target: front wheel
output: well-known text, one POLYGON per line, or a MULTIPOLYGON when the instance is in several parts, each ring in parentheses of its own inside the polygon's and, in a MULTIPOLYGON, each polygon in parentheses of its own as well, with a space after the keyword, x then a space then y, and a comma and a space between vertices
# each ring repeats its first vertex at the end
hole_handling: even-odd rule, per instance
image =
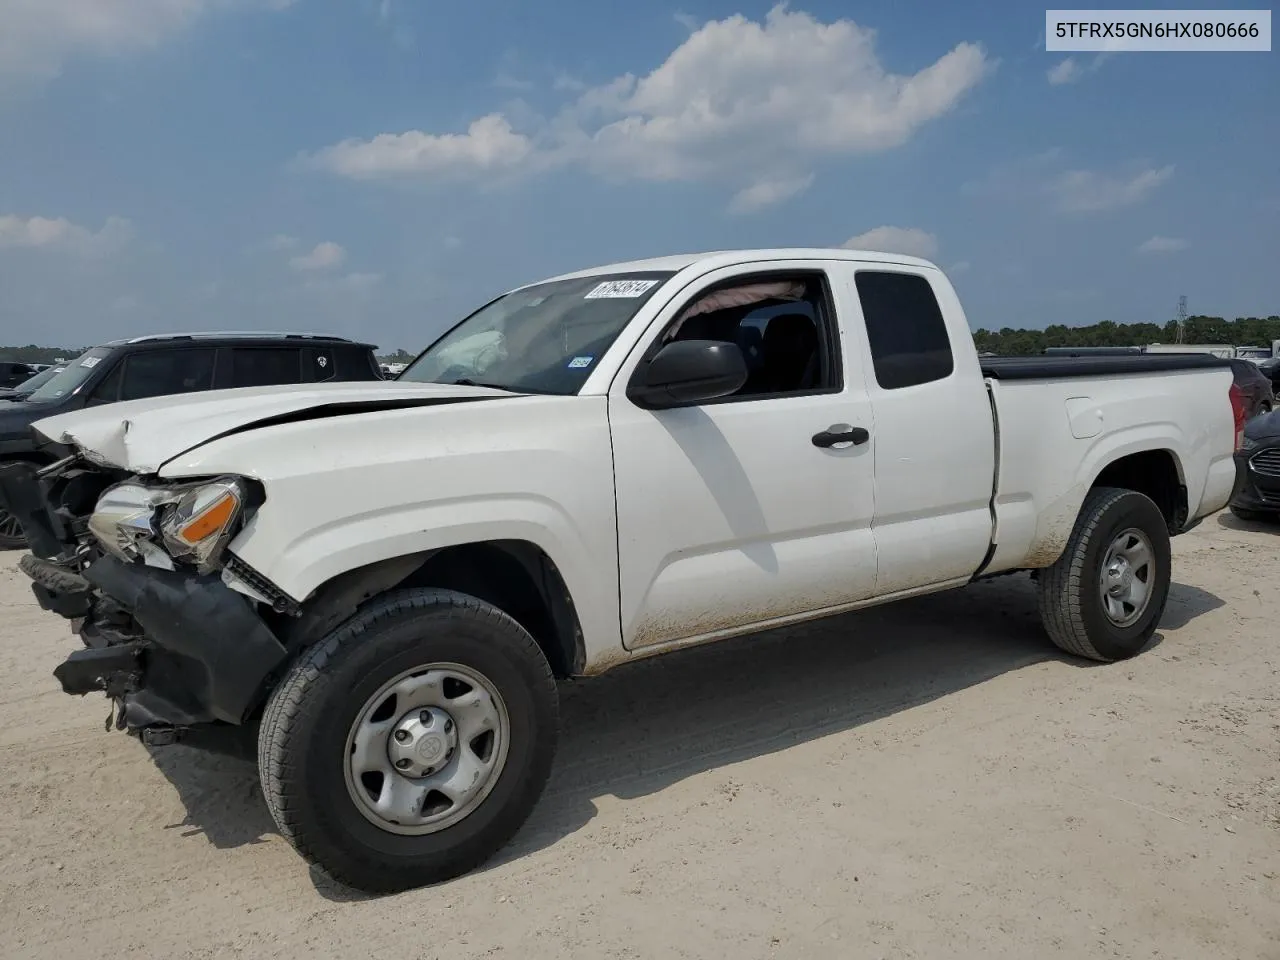
POLYGON ((273 693, 265 711, 259 737, 259 767, 264 794, 276 826, 302 856, 339 881, 369 893, 393 892, 450 879, 479 866, 511 838, 533 809, 549 776, 558 732, 558 695, 547 660, 529 633, 505 613, 468 595, 442 590, 404 590, 379 599, 301 657, 273 693))
POLYGON ((1050 567, 1042 571, 1038 581, 1040 615, 1045 628, 1053 642, 1066 652, 1098 661, 1111 662, 1134 656, 1145 646, 1154 633, 1167 603, 1171 570, 1170 538, 1166 520, 1152 500, 1139 492, 1115 488, 1096 488, 1087 495, 1063 555, 1050 567))

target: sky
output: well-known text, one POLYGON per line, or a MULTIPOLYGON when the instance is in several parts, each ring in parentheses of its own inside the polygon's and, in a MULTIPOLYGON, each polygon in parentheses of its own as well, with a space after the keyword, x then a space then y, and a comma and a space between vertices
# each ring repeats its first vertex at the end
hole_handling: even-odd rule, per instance
POLYGON ((1023 2, 793 0, 789 5, 710 0, 622 5, 572 0, 546 5, 494 0, 0 0, 0 343, 77 346, 118 336, 189 330, 307 330, 336 333, 415 352, 467 313, 511 286, 622 259, 729 248, 844 245, 924 255, 950 273, 972 328, 1171 320, 1183 294, 1191 313, 1228 316, 1280 314, 1280 64, 1277 53, 1045 53, 1043 8, 1023 2))

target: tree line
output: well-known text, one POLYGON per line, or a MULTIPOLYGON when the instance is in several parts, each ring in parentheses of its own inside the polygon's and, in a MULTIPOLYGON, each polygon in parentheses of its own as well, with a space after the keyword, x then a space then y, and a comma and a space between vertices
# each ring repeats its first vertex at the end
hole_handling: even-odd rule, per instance
MULTIPOLYGON (((1042 330, 1004 328, 998 331, 976 330, 973 335, 978 351, 1003 355, 1033 355, 1042 353, 1047 347, 1098 347, 1143 346, 1155 343, 1177 343, 1177 324, 1174 320, 1165 324, 1145 323, 1126 324, 1105 321, 1086 326, 1051 325, 1042 330)), ((1271 315, 1265 318, 1251 317, 1228 320, 1221 317, 1193 316, 1186 320, 1183 341, 1190 344, 1218 344, 1268 346, 1280 338, 1280 316, 1271 315)))
MULTIPOLYGON (((1035 355, 1050 347, 1127 346, 1177 342, 1177 323, 1173 320, 1163 325, 1151 323, 1127 324, 1105 321, 1087 326, 1052 325, 1041 330, 1004 328, 998 331, 978 329, 973 334, 978 351, 1002 355, 1035 355)), ((1280 316, 1238 318, 1230 320, 1219 317, 1197 315, 1187 318, 1183 340, 1188 343, 1268 346, 1280 338, 1280 316)), ((85 348, 27 346, 0 347, 0 359, 34 363, 52 363, 59 358, 71 359, 79 355, 85 348)), ((380 362, 409 362, 415 356, 402 348, 379 357, 380 362)))

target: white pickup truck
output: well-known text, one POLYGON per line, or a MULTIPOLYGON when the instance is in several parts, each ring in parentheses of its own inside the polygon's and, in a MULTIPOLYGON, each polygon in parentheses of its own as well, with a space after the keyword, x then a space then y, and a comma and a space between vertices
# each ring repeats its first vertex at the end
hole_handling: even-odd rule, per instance
POLYGON ((0 490, 33 546, 21 562, 43 607, 71 619, 84 645, 54 671, 68 693, 106 692, 116 726, 159 744, 207 724, 257 725, 261 784, 277 826, 303 856, 347 884, 370 891, 396 890, 453 877, 477 866, 508 841, 536 804, 552 765, 558 723, 556 678, 597 674, 639 657, 961 585, 995 574, 1032 571, 1048 638, 1070 653, 1107 662, 1135 655, 1153 635, 1170 590, 1170 538, 1229 502, 1243 408, 1228 366, 1209 356, 979 359, 958 296, 940 269, 916 258, 847 250, 797 249, 678 256, 595 268, 516 289, 490 302, 446 332, 393 382, 240 389, 125 403, 42 420, 33 429, 65 456, 53 466, 0 469, 0 490))

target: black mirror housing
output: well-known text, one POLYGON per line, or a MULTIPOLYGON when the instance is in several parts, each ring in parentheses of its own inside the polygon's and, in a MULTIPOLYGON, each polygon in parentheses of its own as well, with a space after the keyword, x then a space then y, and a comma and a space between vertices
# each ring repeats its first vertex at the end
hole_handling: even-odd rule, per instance
POLYGON ((712 340, 688 340, 669 343, 635 372, 627 396, 640 407, 658 409, 690 405, 729 396, 741 388, 747 380, 748 372, 744 355, 736 343, 712 340))

